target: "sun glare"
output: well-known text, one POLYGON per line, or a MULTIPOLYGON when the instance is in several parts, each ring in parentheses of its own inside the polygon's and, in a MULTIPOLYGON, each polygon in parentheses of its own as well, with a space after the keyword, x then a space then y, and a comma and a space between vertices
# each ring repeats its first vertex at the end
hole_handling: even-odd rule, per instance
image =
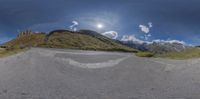
POLYGON ((99 23, 98 25, 97 23, 97 28, 99 28, 100 29, 104 27, 103 25, 99 23))

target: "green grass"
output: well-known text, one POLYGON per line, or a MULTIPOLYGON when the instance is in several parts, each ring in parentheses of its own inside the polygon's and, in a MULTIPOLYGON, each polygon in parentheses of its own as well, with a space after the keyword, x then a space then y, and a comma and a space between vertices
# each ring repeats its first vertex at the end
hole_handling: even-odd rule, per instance
POLYGON ((157 57, 165 58, 176 59, 187 59, 196 58, 200 58, 200 48, 191 48, 193 49, 189 49, 181 52, 172 52, 160 55, 156 56, 157 57))
POLYGON ((149 52, 139 52, 135 54, 136 56, 141 57, 153 57, 155 55, 149 52))

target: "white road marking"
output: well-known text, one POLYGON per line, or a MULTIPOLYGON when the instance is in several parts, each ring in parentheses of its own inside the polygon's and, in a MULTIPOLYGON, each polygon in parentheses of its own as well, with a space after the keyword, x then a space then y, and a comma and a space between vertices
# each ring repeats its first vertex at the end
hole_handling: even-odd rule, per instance
POLYGON ((99 68, 111 67, 115 66, 121 62, 128 58, 129 57, 122 57, 124 58, 120 58, 115 60, 109 60, 104 62, 90 63, 82 63, 77 61, 70 58, 56 58, 57 61, 60 61, 68 63, 70 65, 82 68, 96 69, 99 68))

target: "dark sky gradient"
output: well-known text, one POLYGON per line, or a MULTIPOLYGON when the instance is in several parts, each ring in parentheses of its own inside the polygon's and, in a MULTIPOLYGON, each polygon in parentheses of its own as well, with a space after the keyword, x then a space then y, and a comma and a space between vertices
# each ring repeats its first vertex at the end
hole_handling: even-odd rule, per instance
POLYGON ((112 31, 117 31, 119 34, 119 38, 124 35, 134 35, 138 38, 144 34, 139 27, 140 24, 145 25, 149 22, 152 22, 153 26, 150 31, 152 36, 148 40, 161 39, 165 40, 170 39, 175 39, 184 41, 189 44, 200 45, 200 0, 0 0, 0 42, 13 38, 17 35, 17 30, 31 29, 34 31, 42 31, 47 32, 55 29, 64 28, 68 29, 68 27, 73 23, 70 23, 74 20, 78 21, 79 23, 78 29, 88 29, 95 30, 99 32, 112 31), (105 28, 100 30, 95 27, 98 22, 104 24, 105 28))

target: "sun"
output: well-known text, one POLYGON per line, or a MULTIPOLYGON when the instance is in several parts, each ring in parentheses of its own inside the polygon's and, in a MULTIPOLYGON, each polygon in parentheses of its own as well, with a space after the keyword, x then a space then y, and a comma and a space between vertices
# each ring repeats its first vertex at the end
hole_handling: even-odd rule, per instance
POLYGON ((102 28, 104 27, 103 24, 99 23, 97 24, 97 28, 101 29, 102 28))

